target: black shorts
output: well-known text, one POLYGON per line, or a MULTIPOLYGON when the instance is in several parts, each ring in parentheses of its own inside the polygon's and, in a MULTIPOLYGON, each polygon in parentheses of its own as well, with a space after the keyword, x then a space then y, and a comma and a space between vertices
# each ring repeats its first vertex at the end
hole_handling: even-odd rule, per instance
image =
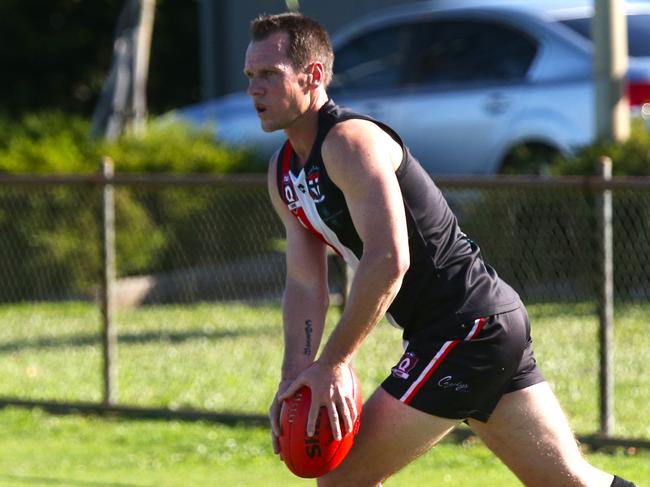
POLYGON ((437 325, 418 332, 410 337, 404 354, 382 386, 390 395, 419 410, 441 417, 455 419, 474 418, 484 422, 488 420, 498 401, 506 393, 522 389, 544 380, 533 355, 529 320, 524 306, 513 311, 476 320, 472 323, 463 324, 453 323, 437 325))

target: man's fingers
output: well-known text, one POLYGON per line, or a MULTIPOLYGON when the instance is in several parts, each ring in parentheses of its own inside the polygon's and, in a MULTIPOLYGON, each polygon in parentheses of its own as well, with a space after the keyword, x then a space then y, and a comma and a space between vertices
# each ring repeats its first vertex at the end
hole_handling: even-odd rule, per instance
POLYGON ((312 402, 309 409, 307 425, 307 436, 314 436, 315 432, 315 427, 318 417, 320 413, 320 405, 312 400, 312 402))
POLYGON ((274 436, 281 436, 281 427, 279 419, 281 415, 281 408, 284 407, 284 403, 279 403, 276 399, 272 405, 269 410, 269 416, 271 429, 274 436))
POLYGON ((353 429, 354 420, 356 419, 356 408, 353 399, 348 396, 340 395, 336 402, 336 406, 338 410, 339 414, 340 421, 346 433, 351 433, 353 429))
POLYGON ((281 453, 278 436, 274 433, 272 433, 272 442, 273 450, 275 454, 279 454, 281 453))
POLYGON ((284 401, 290 398, 305 384, 299 381, 295 381, 291 383, 291 384, 283 393, 278 395, 278 402, 282 403, 284 401))
POLYGON ((354 399, 350 397, 345 397, 345 404, 348 406, 344 408, 344 414, 343 416, 346 433, 351 433, 353 430, 353 426, 356 420, 357 414, 356 405, 354 399))
POLYGON ((273 450, 276 455, 280 453, 279 439, 278 438, 280 435, 279 417, 278 413, 279 409, 278 405, 277 400, 275 400, 269 409, 269 417, 271 429, 271 433, 273 450))
POLYGON ((334 404, 330 404, 328 408, 328 413, 331 427, 334 439, 338 441, 342 439, 341 428, 340 430, 339 414, 334 404))

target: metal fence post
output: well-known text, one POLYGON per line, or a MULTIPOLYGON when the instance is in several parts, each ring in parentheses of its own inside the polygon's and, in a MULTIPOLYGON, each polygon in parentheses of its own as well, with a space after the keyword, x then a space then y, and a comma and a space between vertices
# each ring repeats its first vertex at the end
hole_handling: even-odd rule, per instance
MULTIPOLYGON (((612 190, 604 189, 601 194, 598 214, 599 226, 599 237, 601 252, 601 286, 599 294, 599 340, 600 372, 599 376, 600 388, 600 434, 605 437, 612 435, 614 424, 614 384, 613 363, 614 307, 613 302, 614 298, 613 253, 612 208, 612 190)), ((604 155, 599 162, 599 170, 603 180, 610 181, 612 177, 612 160, 604 155)))
POLYGON ((104 382, 103 399, 105 405, 114 406, 117 400, 117 336, 113 321, 113 292, 115 277, 115 235, 114 220, 115 214, 113 186, 109 183, 114 174, 114 167, 113 162, 109 157, 104 157, 101 162, 101 172, 105 181, 102 188, 102 226, 101 230, 102 240, 102 282, 101 305, 103 328, 102 334, 103 356, 103 378, 104 382))

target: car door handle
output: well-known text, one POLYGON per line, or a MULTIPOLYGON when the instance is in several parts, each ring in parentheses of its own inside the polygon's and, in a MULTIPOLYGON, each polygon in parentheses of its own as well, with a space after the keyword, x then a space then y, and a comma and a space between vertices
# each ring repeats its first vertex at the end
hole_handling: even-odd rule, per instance
POLYGON ((505 113, 509 109, 510 105, 510 101, 508 97, 502 93, 493 93, 488 95, 487 99, 484 104, 484 108, 486 112, 496 115, 505 113))

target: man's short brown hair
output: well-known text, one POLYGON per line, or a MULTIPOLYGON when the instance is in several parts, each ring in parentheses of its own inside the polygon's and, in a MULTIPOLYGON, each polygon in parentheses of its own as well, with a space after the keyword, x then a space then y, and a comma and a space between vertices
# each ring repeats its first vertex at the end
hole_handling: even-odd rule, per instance
POLYGON ((324 68, 324 85, 328 85, 332 77, 334 55, 329 36, 326 30, 316 21, 300 13, 283 13, 274 15, 260 15, 251 22, 250 34, 252 41, 262 41, 277 32, 287 32, 289 39, 287 53, 294 69, 299 70, 306 68, 310 63, 318 61, 322 63, 324 68))

